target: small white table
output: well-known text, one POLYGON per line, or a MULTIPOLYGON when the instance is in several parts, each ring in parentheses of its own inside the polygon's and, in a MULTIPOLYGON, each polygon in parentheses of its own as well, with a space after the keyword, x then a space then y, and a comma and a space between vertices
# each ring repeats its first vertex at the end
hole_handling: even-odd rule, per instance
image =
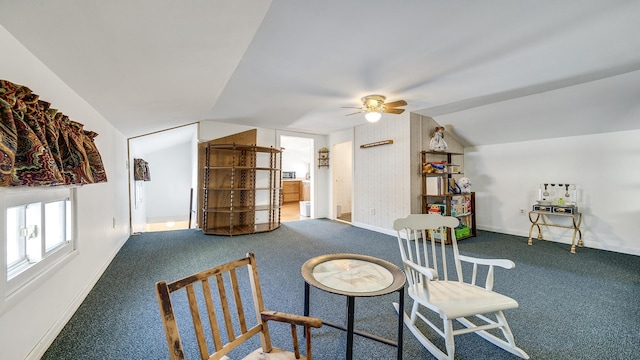
POLYGON ((573 234, 570 252, 572 253, 576 253, 576 235, 578 235, 578 240, 577 245, 581 247, 583 246, 582 234, 580 228, 582 218, 582 214, 579 212, 573 214, 565 213, 554 213, 543 211, 529 211, 529 219, 532 224, 529 233, 528 245, 533 245, 532 236, 534 227, 537 227, 538 233, 537 240, 543 240, 541 229, 541 226, 555 227, 573 229, 573 234), (563 225, 552 223, 549 218, 550 216, 561 217, 570 217, 572 220, 572 225, 563 225))
POLYGON ((347 332, 347 340, 346 359, 351 360, 353 356, 353 335, 356 334, 380 342, 397 347, 397 358, 402 359, 403 320, 404 306, 404 286, 406 279, 404 272, 393 264, 384 260, 369 256, 356 254, 329 254, 313 258, 304 263, 301 270, 305 283, 304 315, 309 316, 310 289, 309 285, 333 294, 347 296, 347 327, 323 320, 324 324, 347 332), (399 293, 398 334, 396 342, 365 332, 354 329, 355 297, 370 297, 388 294, 396 291, 399 293))

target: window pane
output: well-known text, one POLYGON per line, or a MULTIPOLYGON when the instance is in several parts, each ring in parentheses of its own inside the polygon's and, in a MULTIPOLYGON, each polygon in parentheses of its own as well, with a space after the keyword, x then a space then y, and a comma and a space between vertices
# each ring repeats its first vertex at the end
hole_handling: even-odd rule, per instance
POLYGON ((67 238, 66 233, 66 223, 67 225, 66 216, 67 213, 66 208, 66 201, 62 200, 62 201, 53 202, 45 204, 45 225, 44 229, 45 233, 45 252, 47 252, 61 244, 64 243, 67 238))
POLYGON ((26 237, 26 250, 28 259, 31 264, 41 260, 43 255, 41 243, 42 239, 42 202, 33 203, 26 206, 26 226, 23 230, 23 233, 26 237))
POLYGON ((10 266, 26 258, 24 243, 24 238, 20 236, 20 228, 24 228, 24 214, 25 206, 19 206, 15 207, 7 208, 6 226, 7 252, 7 266, 10 266))
POLYGON ((71 213, 71 202, 68 198, 66 201, 65 199, 65 212, 66 216, 65 227, 66 239, 67 243, 72 241, 71 235, 72 237, 71 225, 72 227, 71 220, 72 218, 71 213))
POLYGON ((5 220, 4 245, 6 252, 6 269, 8 289, 14 291, 26 284, 32 279, 47 271, 74 250, 73 241, 73 215, 72 200, 75 194, 75 189, 42 187, 44 188, 11 188, 3 191, 1 199, 4 206, 5 220))

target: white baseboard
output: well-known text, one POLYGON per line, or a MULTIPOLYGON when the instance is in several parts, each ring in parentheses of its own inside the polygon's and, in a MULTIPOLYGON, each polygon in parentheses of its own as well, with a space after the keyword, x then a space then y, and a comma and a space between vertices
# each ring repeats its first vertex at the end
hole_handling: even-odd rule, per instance
MULTIPOLYGON (((597 242, 597 239, 584 238, 586 230, 582 229, 583 239, 583 247, 614 252, 633 255, 640 256, 640 249, 624 247, 614 246, 597 242)), ((520 229, 516 230, 510 229, 495 228, 478 225, 477 229, 487 231, 523 237, 528 239, 529 235, 529 231, 523 231, 520 229)), ((547 237, 543 240, 537 240, 537 229, 533 235, 533 242, 542 241, 548 241, 571 245, 572 241, 572 236, 556 236, 552 239, 547 237)), ((579 253, 579 247, 577 251, 579 253)))
POLYGON ((378 227, 367 224, 355 222, 350 223, 354 226, 377 232, 382 233, 396 237, 396 233, 395 230, 378 227))

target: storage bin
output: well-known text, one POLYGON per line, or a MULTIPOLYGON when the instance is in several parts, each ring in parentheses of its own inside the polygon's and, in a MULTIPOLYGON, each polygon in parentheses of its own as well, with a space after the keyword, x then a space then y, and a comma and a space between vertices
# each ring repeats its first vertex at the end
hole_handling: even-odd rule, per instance
POLYGON ((300 215, 302 216, 309 217, 310 215, 310 207, 311 201, 300 201, 300 215))
POLYGON ((463 225, 462 227, 458 228, 455 229, 455 233, 456 239, 469 236, 470 234, 470 228, 466 227, 468 226, 463 225))

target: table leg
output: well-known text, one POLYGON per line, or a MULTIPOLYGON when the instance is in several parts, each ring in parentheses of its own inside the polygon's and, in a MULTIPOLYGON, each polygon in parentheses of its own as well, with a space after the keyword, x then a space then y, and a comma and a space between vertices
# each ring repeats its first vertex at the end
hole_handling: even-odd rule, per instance
POLYGON ((403 331, 404 325, 403 321, 404 313, 404 286, 398 290, 399 294, 398 311, 398 322, 397 355, 397 360, 401 360, 403 356, 403 331))
POLYGON ((355 305, 353 296, 347 296, 347 341, 346 348, 347 346, 346 360, 352 360, 353 354, 353 347, 354 325, 354 309, 355 305))
POLYGON ((536 226, 538 230, 538 239, 541 240, 541 230, 539 224, 538 226, 538 222, 540 219, 540 214, 538 213, 535 219, 535 221, 532 217, 533 212, 529 212, 529 219, 532 224, 531 224, 530 228, 528 241, 528 245, 533 245, 533 243, 532 239, 534 226, 536 226))
POLYGON ((578 217, 577 222, 576 224, 576 219, 574 216, 574 226, 578 233, 579 237, 578 242, 578 246, 582 247, 583 245, 582 233, 581 233, 580 229, 582 218, 582 214, 580 213, 578 213, 578 217))
POLYGON ((309 316, 310 311, 309 313, 310 294, 310 286, 305 280, 304 299, 304 314, 305 316, 309 316))
POLYGON ((532 224, 530 228, 528 241, 528 245, 533 245, 532 237, 533 233, 534 226, 536 226, 535 222, 534 224, 532 224))

